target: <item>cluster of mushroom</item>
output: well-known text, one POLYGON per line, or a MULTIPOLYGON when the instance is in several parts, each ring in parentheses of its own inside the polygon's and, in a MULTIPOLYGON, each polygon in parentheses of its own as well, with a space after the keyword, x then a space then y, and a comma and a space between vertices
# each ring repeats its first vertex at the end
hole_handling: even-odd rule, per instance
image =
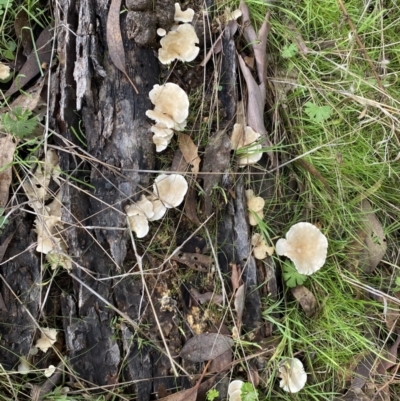
MULTIPOLYGON (((295 358, 286 358, 280 362, 278 367, 279 375, 278 375, 281 379, 280 383, 280 387, 285 391, 292 393, 296 393, 300 391, 305 385, 307 381, 307 375, 305 371, 302 363, 299 359, 295 358)), ((242 401, 242 389, 244 382, 241 380, 234 380, 229 384, 228 389, 228 401, 242 401)))
POLYGON ((193 19, 195 11, 189 8, 185 11, 182 11, 179 3, 175 3, 175 11, 174 20, 177 24, 172 26, 171 30, 167 33, 164 29, 158 29, 157 31, 158 35, 163 37, 160 41, 161 47, 158 52, 159 56, 159 61, 163 64, 169 64, 176 59, 185 62, 193 61, 199 53, 200 48, 195 45, 200 43, 194 28, 190 23, 193 19))
POLYGON ((299 222, 301 223, 294 224, 287 233, 285 238, 279 239, 276 244, 276 251, 278 255, 287 257, 292 260, 298 272, 304 275, 310 275, 319 270, 325 263, 327 255, 328 243, 327 239, 315 225, 305 222, 299 222))
POLYGON ((31 176, 30 181, 25 181, 23 184, 24 191, 29 200, 29 204, 34 210, 36 214, 35 225, 35 230, 38 236, 36 251, 45 254, 48 261, 53 269, 60 265, 69 270, 72 266, 71 260, 67 255, 67 246, 60 234, 63 224, 61 220, 61 202, 59 194, 51 203, 44 205, 44 202, 50 199, 51 193, 48 187, 52 178, 60 186, 59 176, 60 172, 59 160, 55 149, 48 149, 43 160, 37 166, 35 173, 31 176))
POLYGON ((154 106, 154 110, 147 110, 146 115, 157 123, 151 127, 151 131, 154 133, 153 140, 156 146, 156 151, 160 152, 166 149, 174 134, 174 131, 181 131, 185 128, 187 119, 189 112, 189 100, 186 92, 177 85, 173 83, 167 83, 163 85, 156 84, 150 92, 149 95, 150 99, 154 106))
POLYGON ((257 143, 261 136, 261 135, 253 130, 250 126, 244 127, 244 125, 238 123, 234 125, 233 131, 231 137, 232 149, 238 151, 239 159, 239 165, 243 166, 257 163, 261 159, 262 155, 262 145, 257 143))
POLYGON ((131 230, 135 232, 138 238, 142 238, 147 235, 149 228, 149 222, 161 219, 165 214, 167 209, 176 207, 181 204, 188 189, 188 185, 186 180, 181 174, 160 174, 155 180, 153 187, 153 194, 147 196, 143 195, 139 201, 127 206, 125 210, 127 214, 131 230))

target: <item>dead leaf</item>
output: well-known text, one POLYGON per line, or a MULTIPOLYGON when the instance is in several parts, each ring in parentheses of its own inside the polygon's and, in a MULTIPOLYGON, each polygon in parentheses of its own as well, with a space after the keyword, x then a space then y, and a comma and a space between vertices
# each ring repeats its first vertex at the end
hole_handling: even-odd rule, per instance
POLYGON ((112 0, 109 11, 107 19, 107 41, 109 52, 110 57, 115 66, 122 72, 135 90, 136 94, 138 94, 138 91, 135 85, 127 74, 125 66, 126 63, 125 58, 125 52, 122 39, 120 23, 120 12, 121 4, 122 0, 112 0))
POLYGON ((377 373, 382 375, 386 373, 386 371, 395 365, 396 363, 398 353, 398 349, 400 345, 400 335, 398 335, 396 340, 394 344, 390 347, 389 351, 385 351, 377 368, 377 373))
POLYGON ((191 170, 194 174, 195 179, 199 171, 199 167, 201 160, 198 154, 198 148, 191 139, 189 135, 184 134, 180 134, 178 142, 179 144, 179 148, 181 151, 186 162, 192 166, 191 170))
POLYGON ((25 10, 21 9, 18 13, 15 19, 14 25, 14 29, 17 37, 21 39, 21 43, 23 50, 22 54, 27 58, 31 53, 33 48, 32 41, 31 32, 28 15, 25 10))
POLYGON ((180 252, 170 258, 179 262, 189 267, 202 272, 208 272, 209 268, 212 263, 212 259, 210 256, 204 255, 197 253, 190 253, 180 252))
MULTIPOLYGON (((45 77, 42 77, 37 83, 22 93, 11 103, 10 108, 13 109, 18 106, 25 110, 33 111, 39 107, 48 106, 41 98, 41 94, 45 81, 45 77)), ((36 110, 43 115, 43 110, 36 110)))
POLYGON ((185 203, 184 206, 184 210, 187 217, 193 224, 200 225, 201 223, 198 217, 197 212, 197 194, 195 188, 190 187, 186 195, 185 203))
POLYGON ((237 290, 235 294, 235 296, 234 305, 237 316, 237 324, 240 328, 242 322, 242 318, 244 309, 245 301, 245 286, 243 283, 237 290))
POLYGON ((218 373, 228 369, 231 368, 231 364, 233 359, 232 356, 232 351, 229 349, 214 359, 212 361, 210 365, 210 372, 218 372, 218 373))
POLYGON ((293 295, 300 304, 305 313, 307 317, 309 317, 313 316, 316 310, 317 304, 315 296, 305 287, 300 285, 295 287, 291 289, 291 291, 293 295))
POLYGON ((239 288, 241 280, 241 276, 240 267, 236 264, 231 264, 232 271, 231 278, 232 285, 233 289, 233 293, 234 292, 239 288))
POLYGON ((230 350, 234 343, 232 339, 226 336, 216 333, 203 333, 195 336, 188 340, 181 350, 180 355, 183 359, 193 362, 200 362, 209 361, 217 357, 227 351, 230 350))
POLYGON ((11 184, 12 180, 12 168, 11 164, 13 160, 14 153, 16 145, 14 143, 10 134, 0 138, 0 208, 4 208, 8 202, 9 194, 9 188, 11 184))
POLYGON ((254 57, 244 56, 244 60, 246 64, 249 68, 253 70, 254 68, 254 61, 255 63, 254 57))
POLYGON ((192 288, 189 291, 194 300, 200 304, 211 301, 216 304, 222 304, 223 300, 223 296, 212 292, 207 292, 203 294, 200 294, 196 289, 192 288))
POLYGON ((32 51, 19 73, 15 78, 11 86, 8 90, 5 95, 6 97, 10 96, 15 93, 20 89, 24 87, 29 81, 41 72, 41 66, 44 64, 49 64, 51 60, 52 42, 53 36, 48 28, 44 28, 38 38, 35 45, 37 51, 32 51))
POLYGON ((198 389, 196 385, 194 388, 184 390, 174 393, 163 398, 160 398, 159 401, 196 401, 197 397, 197 393, 198 389))

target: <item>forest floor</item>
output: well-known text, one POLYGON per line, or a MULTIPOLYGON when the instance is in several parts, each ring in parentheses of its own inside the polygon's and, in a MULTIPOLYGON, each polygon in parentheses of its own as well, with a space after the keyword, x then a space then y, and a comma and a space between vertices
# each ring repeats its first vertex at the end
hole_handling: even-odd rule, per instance
MULTIPOLYGON (((153 168, 137 171, 148 176, 147 186, 138 185, 129 203, 153 192, 153 182, 160 174, 184 176, 189 188, 182 203, 167 210, 163 218, 149 222, 149 233, 142 235, 122 227, 127 250, 121 261, 102 243, 91 214, 86 220, 74 220, 99 246, 109 263, 111 275, 102 277, 96 268, 68 255, 69 242, 59 188, 66 184, 125 216, 122 204, 108 204, 99 196, 89 171, 104 162, 89 152, 88 126, 80 123, 72 129, 75 145, 62 147, 47 112, 55 99, 46 80, 62 59, 52 41, 54 9, 39 1, 0 0, 0 87, 2 94, 0 149, 0 334, 0 400, 134 400, 160 399, 168 401, 221 400, 400 400, 399 348, 400 340, 400 95, 400 5, 394 1, 374 0, 276 1, 246 0, 236 21, 231 17, 239 2, 218 2, 206 12, 203 2, 181 2, 182 9, 195 8, 193 24, 204 28, 199 54, 193 61, 160 66, 159 84, 176 83, 188 94, 190 107, 185 129, 175 133, 165 150, 153 154, 153 168), (97 341, 106 340, 119 351, 115 372, 103 379, 85 374, 84 359, 75 366, 74 357, 80 358, 68 318, 87 323, 83 308, 77 316, 68 308, 73 299, 81 307, 90 297, 99 320, 105 320, 97 341), (277 254, 276 243, 299 222, 309 223, 328 243, 326 259, 304 275, 294 258, 277 254), (5 318, 31 301, 37 306, 23 309, 32 334, 24 354, 9 333, 25 335, 26 328, 5 318), (14 281, 32 277, 28 256, 18 276, 7 276, 11 264, 22 254, 37 258, 39 276, 16 289, 14 281), (62 173, 58 158, 63 151, 78 159, 77 175, 62 173), (261 135, 236 146, 233 131, 237 125, 250 127, 261 135), (113 289, 107 297, 96 287, 85 284, 83 273, 99 283, 108 280, 113 289), (229 384, 237 379, 244 383, 235 397, 227 395, 229 384), (137 289, 118 295, 119 284, 127 280, 137 289), (20 215, 26 216, 26 239, 16 222, 20 215), (144 355, 152 355, 152 374, 145 372, 144 355), (297 360, 304 366, 307 381, 301 385, 301 369, 297 360), (256 198, 257 207, 250 207, 251 190, 256 198), (158 381, 162 371, 169 381, 158 381)), ((319 248, 306 231, 299 239, 307 256, 319 248)), ((118 39, 115 52, 110 49, 110 58, 118 68, 118 39)), ((125 19, 125 5, 115 14, 125 19)), ((156 55, 159 44, 151 50, 156 55)))

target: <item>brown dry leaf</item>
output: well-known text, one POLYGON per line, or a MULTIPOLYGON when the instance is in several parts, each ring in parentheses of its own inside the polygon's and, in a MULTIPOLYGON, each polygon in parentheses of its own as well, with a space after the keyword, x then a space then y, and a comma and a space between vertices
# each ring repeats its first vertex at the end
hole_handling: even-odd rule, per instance
POLYGON ((115 66, 123 73, 130 83, 134 89, 138 95, 138 91, 135 85, 127 74, 125 66, 125 52, 122 39, 120 23, 120 12, 121 4, 122 0, 112 0, 109 11, 107 19, 107 41, 109 52, 110 57, 115 66))
POLYGON ((241 325, 244 308, 245 302, 245 286, 243 283, 237 290, 235 294, 234 306, 237 316, 237 324, 240 328, 241 325))
POLYGON ((0 138, 0 208, 4 208, 8 202, 9 194, 9 188, 11 184, 12 178, 12 168, 11 164, 13 160, 13 157, 16 145, 14 143, 10 135, 6 135, 5 137, 0 138))
POLYGON ((53 35, 47 27, 41 33, 38 38, 35 44, 37 51, 32 51, 19 73, 15 78, 11 86, 8 90, 5 95, 6 97, 10 96, 15 93, 31 80, 33 78, 41 72, 41 65, 50 63, 51 57, 53 35))
POLYGON ((200 225, 201 223, 198 217, 197 212, 197 194, 195 189, 190 187, 186 195, 185 203, 184 206, 184 210, 187 217, 193 224, 200 225))
POLYGON ((187 163, 192 166, 191 171, 195 174, 195 179, 199 171, 199 167, 201 160, 198 154, 198 147, 194 143, 189 135, 183 134, 179 134, 179 147, 187 163))
POLYGON ((195 289, 193 288, 189 291, 194 300, 200 304, 211 301, 216 304, 222 304, 223 300, 223 296, 212 292, 207 292, 203 294, 201 294, 195 289))
POLYGON ((241 279, 241 274, 239 266, 237 264, 233 264, 231 265, 232 271, 231 280, 234 293, 238 288, 239 288, 241 279))
POLYGON ((394 366, 396 364, 398 352, 398 349, 400 345, 400 335, 398 335, 396 340, 394 344, 391 346, 389 350, 384 352, 383 356, 379 364, 378 363, 377 372, 379 374, 385 374, 387 370, 394 366))
POLYGON ((227 370, 231 367, 232 359, 233 361, 232 355, 233 357, 232 352, 231 350, 227 350, 227 351, 220 355, 214 359, 212 361, 210 365, 209 371, 212 372, 221 372, 225 370, 227 370))
POLYGON ((14 24, 14 29, 17 37, 21 39, 21 43, 23 50, 23 56, 27 57, 31 54, 33 47, 31 33, 31 29, 29 21, 29 17, 25 10, 21 9, 18 13, 15 19, 14 24))
POLYGON ((198 386, 196 386, 190 389, 183 390, 159 399, 159 401, 196 401, 197 398, 198 386))
POLYGON ((181 350, 180 355, 183 359, 193 362, 201 362, 213 360, 220 355, 231 349, 234 343, 232 339, 221 334, 215 333, 203 333, 195 336, 188 340, 181 350))
POLYGON ((249 68, 253 70, 254 68, 254 64, 255 62, 254 57, 244 56, 244 60, 246 64, 249 68))
POLYGON ((295 287, 291 289, 291 291, 293 295, 300 304, 305 313, 307 317, 309 317, 313 316, 316 310, 317 304, 315 296, 305 287, 300 285, 295 287))
POLYGON ((42 77, 37 83, 22 93, 11 103, 10 108, 13 109, 18 106, 25 110, 33 111, 38 108, 46 105, 46 103, 42 100, 40 96, 45 82, 45 77, 42 77))
POLYGON ((213 261, 211 257, 197 253, 190 253, 180 252, 170 258, 196 270, 204 272, 208 272, 209 268, 213 261))

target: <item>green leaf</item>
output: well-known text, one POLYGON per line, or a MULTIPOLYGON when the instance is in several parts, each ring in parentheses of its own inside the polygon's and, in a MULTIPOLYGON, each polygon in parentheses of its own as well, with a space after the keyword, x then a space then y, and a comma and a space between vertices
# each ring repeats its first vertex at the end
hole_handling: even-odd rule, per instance
POLYGON ((306 281, 307 277, 308 276, 300 274, 290 262, 285 262, 283 266, 283 277, 286 283, 286 284, 289 288, 293 288, 297 286, 297 285, 301 285, 306 281))
POLYGON ((9 133, 19 138, 22 138, 33 133, 38 123, 37 117, 31 117, 32 112, 28 110, 24 110, 19 106, 14 109, 4 114, 0 117, 1 119, 2 128, 9 133))
POLYGON ((290 46, 285 45, 282 50, 281 54, 283 58, 287 59, 291 58, 297 54, 298 53, 298 49, 296 45, 293 43, 289 45, 290 46))
POLYGON ((251 383, 247 382, 244 382, 241 388, 241 400, 244 401, 257 401, 258 399, 258 393, 257 391, 251 383))
POLYGON ((219 391, 215 389, 210 389, 207 393, 206 399, 208 400, 206 401, 212 401, 216 398, 219 397, 219 391))
POLYGON ((307 102, 305 105, 305 112, 313 122, 321 123, 330 117, 332 113, 332 109, 329 105, 323 106, 319 106, 311 102, 307 102))

